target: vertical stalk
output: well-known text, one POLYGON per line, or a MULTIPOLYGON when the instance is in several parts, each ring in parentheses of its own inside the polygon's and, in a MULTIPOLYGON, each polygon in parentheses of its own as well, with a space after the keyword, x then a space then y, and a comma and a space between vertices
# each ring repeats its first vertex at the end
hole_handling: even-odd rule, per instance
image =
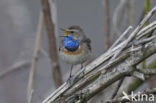
POLYGON ((104 31, 105 35, 104 40, 105 42, 104 45, 106 51, 110 46, 110 23, 109 10, 109 0, 105 0, 103 1, 104 3, 104 31))
POLYGON ((43 16, 42 11, 39 18, 38 29, 36 39, 35 49, 34 50, 34 54, 32 62, 30 71, 28 84, 27 93, 27 103, 31 103, 32 101, 33 93, 34 89, 33 91, 34 86, 35 74, 38 60, 40 48, 40 45, 42 37, 44 24, 43 16))
POLYGON ((56 45, 55 32, 55 26, 52 20, 53 20, 51 16, 50 5, 48 1, 49 0, 41 0, 43 13, 44 17, 44 19, 45 23, 48 36, 49 42, 49 50, 51 61, 53 73, 53 77, 54 81, 56 87, 59 87, 62 83, 62 78, 59 64, 58 59, 57 49, 56 45))

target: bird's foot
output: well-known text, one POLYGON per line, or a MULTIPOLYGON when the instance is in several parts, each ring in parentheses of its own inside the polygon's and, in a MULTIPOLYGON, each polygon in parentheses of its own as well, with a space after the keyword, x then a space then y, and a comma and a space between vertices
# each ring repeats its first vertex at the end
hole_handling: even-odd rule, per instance
POLYGON ((73 84, 74 80, 73 76, 70 76, 67 81, 67 84, 68 82, 71 86, 73 84))
POLYGON ((82 69, 82 75, 86 74, 85 73, 85 69, 86 69, 84 66, 84 70, 82 67, 83 71, 82 69))

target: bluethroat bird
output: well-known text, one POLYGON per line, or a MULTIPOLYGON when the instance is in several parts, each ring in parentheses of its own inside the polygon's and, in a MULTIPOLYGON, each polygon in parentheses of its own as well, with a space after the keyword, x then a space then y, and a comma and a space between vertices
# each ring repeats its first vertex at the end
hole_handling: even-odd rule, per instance
POLYGON ((66 33, 61 37, 65 38, 61 41, 61 47, 60 45, 59 52, 60 56, 64 62, 65 62, 72 65, 71 68, 69 80, 71 78, 73 65, 81 64, 81 69, 83 65, 83 64, 91 55, 91 47, 90 43, 91 43, 90 39, 86 37, 83 31, 79 26, 75 25, 74 25, 72 26, 71 26, 67 29, 61 29, 66 33))

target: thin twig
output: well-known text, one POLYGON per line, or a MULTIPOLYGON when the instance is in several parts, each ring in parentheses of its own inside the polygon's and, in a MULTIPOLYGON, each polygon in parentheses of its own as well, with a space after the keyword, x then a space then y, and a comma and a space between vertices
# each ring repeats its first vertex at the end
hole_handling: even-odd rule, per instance
POLYGON ((56 87, 59 87, 62 83, 62 79, 61 72, 58 60, 57 48, 56 46, 55 31, 55 26, 53 22, 51 21, 53 20, 51 14, 50 10, 50 6, 48 0, 41 0, 42 4, 43 13, 44 15, 44 20, 46 25, 47 35, 48 33, 49 45, 49 50, 51 61, 53 73, 53 77, 54 81, 56 87))
POLYGON ((129 16, 128 14, 129 20, 129 25, 135 26, 134 25, 134 0, 129 0, 129 16))
POLYGON ((15 63, 15 64, 8 69, 7 69, 4 71, 0 72, 0 79, 15 71, 23 68, 27 68, 30 67, 30 63, 31 65, 30 61, 22 61, 15 63))
POLYGON ((137 35, 138 35, 137 38, 137 39, 141 39, 142 37, 146 37, 145 36, 150 34, 149 30, 150 32, 151 30, 151 29, 156 28, 156 21, 153 22, 147 26, 145 27, 140 31, 139 32, 137 35), (149 29, 147 29, 148 27, 149 29), (143 35, 140 35, 141 34, 143 35))
MULTIPOLYGON (((132 26, 129 26, 125 31, 122 35, 121 33, 121 35, 115 42, 111 47, 109 50, 110 50, 116 46, 125 36, 126 35, 129 33, 132 28, 132 26)), ((119 51, 115 54, 113 54, 115 55, 111 58, 110 63, 113 62, 114 59, 119 55, 121 51, 119 51)))
POLYGON ((136 42, 134 45, 142 44, 142 45, 153 40, 154 39, 156 39, 156 35, 153 36, 145 39, 143 39, 141 40, 136 42))
POLYGON ((110 46, 110 23, 109 10, 109 0, 103 0, 104 4, 103 2, 104 6, 104 31, 105 35, 104 42, 105 40, 104 46, 106 51, 110 46))
POLYGON ((27 103, 31 103, 32 98, 33 94, 34 81, 35 77, 36 67, 39 55, 40 45, 43 32, 43 28, 44 24, 43 15, 44 14, 40 13, 39 20, 38 28, 36 38, 36 42, 34 52, 34 54, 31 67, 30 71, 28 84, 27 93, 27 103))
POLYGON ((127 6, 129 0, 120 0, 120 1, 116 8, 115 9, 113 15, 114 13, 112 21, 113 25, 113 37, 114 37, 119 34, 119 29, 122 19, 123 21, 124 14, 126 9, 125 9, 127 6))
POLYGON ((113 44, 110 48, 111 49, 115 47, 120 41, 121 43, 121 39, 122 41, 124 37, 129 34, 130 30, 132 30, 133 27, 131 26, 129 26, 120 36, 113 44))

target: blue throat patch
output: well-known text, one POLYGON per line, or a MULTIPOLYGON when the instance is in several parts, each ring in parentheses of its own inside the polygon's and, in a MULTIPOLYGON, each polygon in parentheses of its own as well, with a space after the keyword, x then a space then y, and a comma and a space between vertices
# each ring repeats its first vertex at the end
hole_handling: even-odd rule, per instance
POLYGON ((79 45, 78 41, 73 39, 72 35, 68 35, 67 37, 64 37, 64 45, 66 49, 70 51, 74 51, 78 49, 79 45))

